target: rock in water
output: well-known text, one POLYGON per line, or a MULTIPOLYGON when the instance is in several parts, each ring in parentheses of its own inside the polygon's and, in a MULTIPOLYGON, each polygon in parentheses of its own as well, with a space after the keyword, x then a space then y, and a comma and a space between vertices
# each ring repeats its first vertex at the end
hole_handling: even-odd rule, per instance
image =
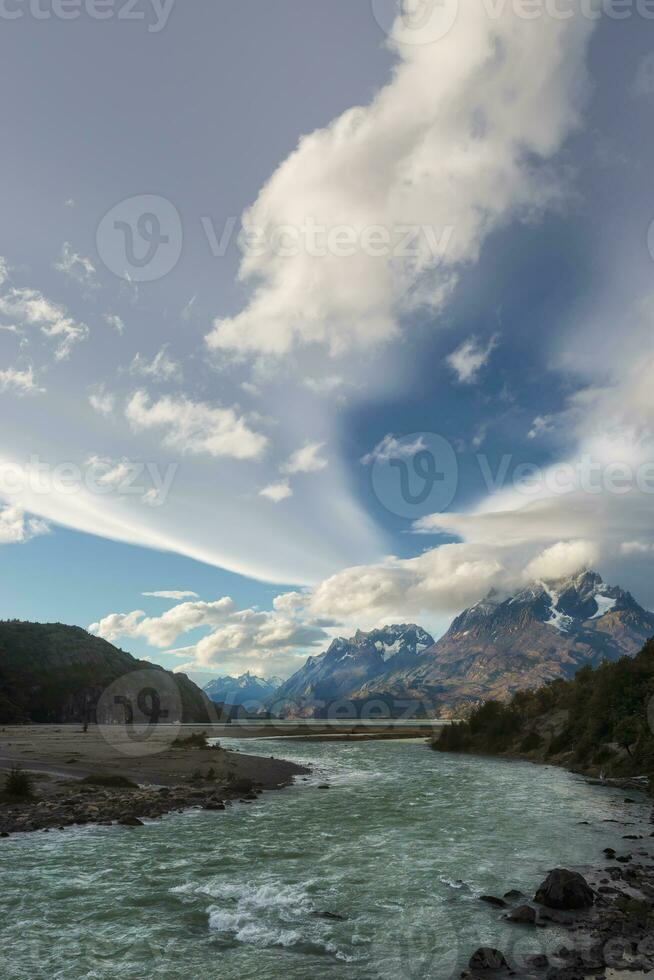
POLYGON ((535 900, 549 908, 560 910, 584 909, 591 907, 594 903, 594 893, 581 874, 565 869, 552 870, 536 892, 535 900))
POLYGON ((521 924, 535 924, 536 920, 536 912, 531 906, 523 905, 511 911, 506 917, 508 921, 521 924))
POLYGON ((502 899, 492 895, 480 895, 480 900, 487 903, 499 908, 505 908, 507 903, 502 899))
POLYGON ((508 967, 508 964, 503 953, 496 949, 489 947, 480 947, 471 957, 469 963, 470 970, 496 970, 508 967))

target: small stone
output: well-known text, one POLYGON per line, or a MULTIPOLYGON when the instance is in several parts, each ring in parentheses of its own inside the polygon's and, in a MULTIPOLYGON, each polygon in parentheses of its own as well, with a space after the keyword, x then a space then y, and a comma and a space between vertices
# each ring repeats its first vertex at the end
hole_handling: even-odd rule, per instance
POLYGON ((532 925, 536 923, 536 912, 534 908, 528 905, 523 905, 513 910, 507 914, 506 919, 511 922, 518 924, 530 924, 532 925))
POLYGON ((534 954, 526 957, 525 962, 527 966, 536 969, 546 969, 549 965, 549 958, 544 954, 534 954))

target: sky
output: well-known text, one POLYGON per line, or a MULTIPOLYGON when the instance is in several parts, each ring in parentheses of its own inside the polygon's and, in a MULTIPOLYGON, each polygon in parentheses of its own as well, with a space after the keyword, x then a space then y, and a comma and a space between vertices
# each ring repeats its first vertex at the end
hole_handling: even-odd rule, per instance
POLYGON ((78 624, 136 654, 201 679, 225 673, 289 674, 338 635, 391 622, 418 622, 438 637, 459 611, 494 588, 507 592, 534 578, 556 579, 591 566, 654 609, 653 436, 654 199, 650 188, 654 148, 654 4, 592 0, 541 3, 408 0, 225 2, 8 0, 0 5, 5 140, 0 165, 0 617, 78 624))

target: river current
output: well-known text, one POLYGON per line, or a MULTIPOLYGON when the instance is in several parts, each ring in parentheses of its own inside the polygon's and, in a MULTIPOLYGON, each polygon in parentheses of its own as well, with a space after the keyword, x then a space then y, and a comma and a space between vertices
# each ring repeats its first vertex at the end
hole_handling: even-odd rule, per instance
POLYGON ((605 845, 624 850, 625 826, 650 812, 646 802, 625 805, 623 792, 588 785, 583 779, 556 768, 434 753, 420 740, 347 743, 225 739, 222 744, 248 753, 292 759, 312 766, 313 775, 285 791, 266 794, 254 804, 236 804, 225 812, 192 811, 148 822, 144 828, 88 827, 13 837, 0 843, 0 975, 7 980, 113 980, 119 978, 174 980, 257 978, 304 980, 308 977, 361 980, 454 980, 477 945, 499 945, 518 963, 522 955, 561 944, 555 930, 529 930, 504 923, 500 911, 478 900, 482 894, 500 895, 514 887, 530 895, 551 867, 599 864, 605 845))

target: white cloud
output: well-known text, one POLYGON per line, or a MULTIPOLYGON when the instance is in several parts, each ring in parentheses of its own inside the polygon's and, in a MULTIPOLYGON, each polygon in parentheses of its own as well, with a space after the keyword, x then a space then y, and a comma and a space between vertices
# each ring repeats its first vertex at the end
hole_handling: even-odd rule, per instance
POLYGON ((104 314, 103 318, 106 324, 117 331, 118 334, 122 335, 125 330, 125 324, 121 317, 116 314, 104 314))
POLYGON ((6 282, 8 278, 8 266, 6 260, 3 256, 0 256, 0 286, 6 282))
POLYGON ((586 568, 594 568, 599 560, 599 548, 595 542, 580 540, 559 542, 544 550, 529 563, 525 570, 525 576, 529 581, 536 580, 550 581, 570 576, 586 568))
POLYGON ((59 361, 68 357, 73 346, 88 338, 89 330, 85 323, 78 322, 69 316, 65 308, 50 301, 37 290, 26 288, 12 288, 0 296, 0 316, 9 322, 9 326, 21 331, 32 327, 37 329, 45 336, 56 343, 55 356, 59 361))
POLYGON ((552 431, 554 427, 554 417, 550 415, 540 416, 541 415, 535 417, 528 433, 528 438, 532 440, 537 438, 552 431))
POLYGON ((213 602, 186 602, 171 608, 159 617, 147 617, 143 611, 137 610, 126 614, 114 613, 89 626, 89 631, 111 641, 121 636, 145 638, 152 646, 163 648, 169 646, 181 635, 199 627, 213 627, 225 621, 236 610, 233 600, 227 596, 213 602))
POLYGON ((463 384, 472 384, 476 382, 480 371, 488 362, 492 352, 497 345, 497 337, 495 336, 484 346, 476 337, 470 337, 465 341, 453 352, 446 359, 449 366, 455 373, 459 382, 463 384))
POLYGON ((100 288, 96 278, 96 269, 91 260, 74 251, 70 243, 64 242, 59 260, 54 263, 54 268, 71 280, 76 282, 88 290, 94 290, 100 288))
POLYGON ((4 370, 0 370, 0 392, 13 392, 19 395, 42 393, 46 391, 36 383, 32 366, 22 370, 14 368, 9 368, 4 370))
POLYGON ((376 461, 387 462, 392 459, 399 458, 411 458, 417 453, 426 449, 427 447, 422 436, 409 443, 400 441, 393 434, 387 434, 374 448, 371 452, 362 457, 361 462, 365 465, 370 465, 376 461))
POLYGON ((267 437, 252 430, 243 416, 238 415, 234 408, 215 408, 204 403, 195 403, 184 397, 165 397, 152 402, 145 391, 137 391, 128 402, 125 412, 127 418, 135 430, 158 428, 165 429, 164 443, 171 448, 194 454, 207 454, 214 457, 229 457, 243 460, 260 458, 265 451, 268 443, 267 437))
POLYGON ((328 636, 322 628, 309 620, 302 621, 294 617, 289 609, 269 611, 250 609, 237 610, 231 598, 223 598, 214 602, 186 602, 169 609, 161 617, 146 617, 140 609, 126 614, 113 613, 88 627, 91 632, 113 642, 121 637, 145 638, 150 645, 161 648, 167 647, 179 637, 199 627, 208 627, 212 631, 192 646, 170 651, 180 656, 194 658, 180 669, 221 667, 227 669, 234 663, 242 667, 244 662, 261 666, 269 658, 290 655, 328 640, 328 636))
POLYGON ((86 465, 93 475, 95 480, 100 487, 105 487, 109 489, 114 489, 129 485, 126 481, 131 480, 134 473, 134 465, 129 459, 115 459, 93 455, 87 459, 86 465))
POLYGON ((189 598, 199 598, 197 594, 193 591, 175 590, 169 591, 145 592, 141 594, 145 597, 149 597, 176 600, 181 600, 189 598))
POLYGON ((275 503, 279 503, 293 496, 293 492, 288 481, 284 481, 276 483, 270 484, 259 491, 259 495, 268 499, 275 503))
POLYGON ((654 543, 637 540, 633 541, 623 542, 620 547, 621 554, 626 556, 645 555, 650 555, 654 553, 654 543))
POLYGON ((182 375, 181 366, 168 355, 169 344, 165 344, 158 352, 150 362, 138 352, 130 365, 130 373, 158 381, 165 381, 180 380, 182 375))
POLYGON ((324 443, 318 442, 309 442, 293 453, 282 467, 282 472, 292 475, 297 474, 306 474, 320 472, 326 468, 328 464, 327 460, 319 454, 324 447, 324 443))
POLYGON ((28 518, 23 510, 17 506, 7 506, 0 510, 0 544, 24 543, 35 537, 49 532, 49 527, 46 522, 35 518, 28 518))
POLYGON ((92 386, 89 390, 89 401, 93 409, 99 414, 108 416, 113 413, 115 406, 115 396, 111 393, 107 391, 103 385, 100 384, 92 386))
POLYGON ((345 380, 340 375, 328 375, 317 378, 307 377, 302 380, 303 385, 311 391, 319 395, 327 395, 332 394, 345 384, 345 380))
POLYGON ((505 566, 500 556, 490 550, 466 544, 447 544, 410 559, 389 558, 381 564, 348 568, 327 579, 305 597, 305 613, 358 624, 398 619, 405 622, 407 616, 418 616, 425 613, 450 616, 476 601, 493 587, 502 586, 516 579, 516 573, 505 566))
POLYGON ((423 308, 436 313, 449 295, 461 269, 476 258, 488 233, 514 216, 531 215, 561 194, 539 163, 552 157, 578 122, 586 43, 594 27, 588 18, 520 18, 509 3, 491 19, 475 4, 459 4, 458 20, 448 35, 435 44, 397 44, 393 78, 368 105, 351 108, 329 125, 306 136, 270 179, 243 218, 244 227, 262 231, 266 248, 245 252, 240 277, 254 285, 248 304, 235 316, 216 319, 207 343, 214 349, 281 355, 295 347, 322 344, 334 355, 383 343, 397 334, 401 314, 423 308), (344 231, 357 243, 346 251, 333 236, 344 231), (401 251, 409 228, 418 229, 411 249, 401 251), (333 232, 328 245, 326 233, 315 242, 315 227, 333 232), (388 246, 379 247, 379 234, 387 236, 388 246))

